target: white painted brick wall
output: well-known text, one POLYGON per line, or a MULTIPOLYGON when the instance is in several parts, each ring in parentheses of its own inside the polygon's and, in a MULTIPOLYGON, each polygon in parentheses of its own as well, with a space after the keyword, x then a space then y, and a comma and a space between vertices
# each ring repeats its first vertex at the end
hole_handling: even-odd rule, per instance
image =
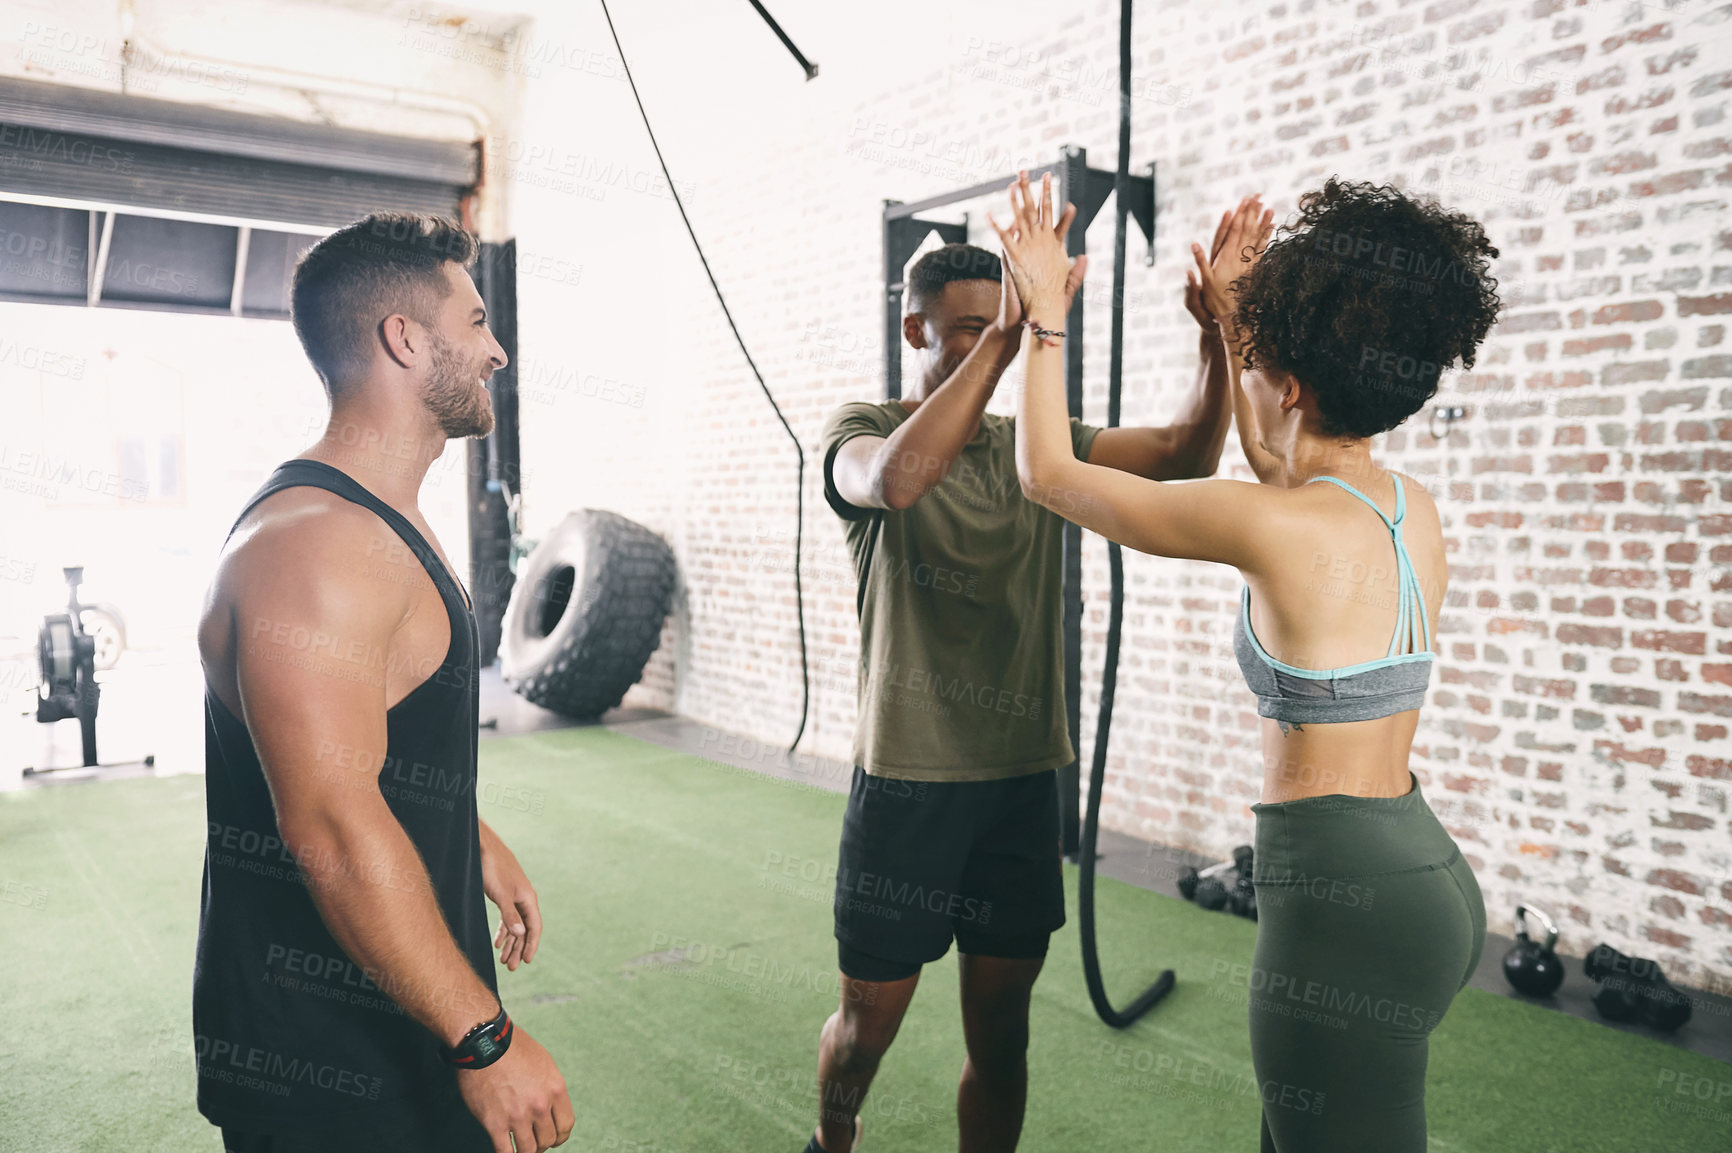
MULTIPOLYGON (((1507 932, 1517 899, 1556 911, 1571 952, 1607 940, 1697 984, 1732 982, 1732 862, 1727 839, 1732 717, 1732 364, 1723 337, 1732 302, 1727 27, 1707 4, 1164 4, 1135 28, 1133 164, 1160 163, 1157 267, 1130 266, 1124 422, 1161 423, 1193 375, 1194 333, 1178 299, 1188 245, 1239 195, 1260 190, 1281 212, 1328 174, 1393 181, 1479 216, 1499 246, 1506 314, 1471 373, 1449 376, 1436 401, 1466 404, 1469 418, 1438 442, 1416 420, 1375 446, 1380 461, 1426 481, 1444 514, 1453 579, 1436 641, 1442 655, 1412 755, 1430 799, 1473 860, 1495 929, 1507 932)), ((1097 167, 1115 163, 1117 4, 1095 3, 1039 41, 954 36, 952 65, 778 137, 775 155, 746 147, 751 163, 702 181, 710 254, 767 378, 812 455, 822 417, 839 402, 881 397, 880 198, 917 199, 1055 157, 1062 143, 1084 144, 1097 167)), ((638 696, 762 739, 786 739, 796 724, 800 683, 784 541, 794 518, 791 453, 718 318, 684 357, 692 384, 680 554, 688 599, 638 696)), ((1249 836, 1260 779, 1257 718, 1230 651, 1239 575, 1219 566, 1128 554, 1125 637, 1103 821, 1113 828, 1222 855, 1249 836)), ((805 749, 846 757, 853 724, 854 584, 814 466, 807 472, 807 623, 816 687, 805 749)), ((1083 754, 1091 748, 1106 611, 1105 546, 1088 542, 1083 754)), ((1087 337, 1089 419, 1104 419, 1106 310, 1093 309, 1087 337)), ((1089 237, 1098 291, 1111 263, 1110 208, 1089 237)), ((1251 478, 1231 439, 1221 475, 1251 478)))

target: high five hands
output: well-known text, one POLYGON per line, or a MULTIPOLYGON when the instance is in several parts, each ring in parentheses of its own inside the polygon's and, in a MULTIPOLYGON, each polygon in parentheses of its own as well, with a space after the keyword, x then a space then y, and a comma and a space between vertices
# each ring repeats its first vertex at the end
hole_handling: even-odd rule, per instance
POLYGON ((1242 199, 1237 208, 1224 212, 1207 256, 1200 244, 1192 243, 1191 248, 1197 268, 1186 272, 1185 306, 1206 333, 1218 332, 1230 348, 1238 349, 1237 331, 1232 322, 1234 308, 1231 296, 1231 285, 1234 280, 1250 272, 1266 246, 1272 227, 1273 211, 1263 209, 1258 194, 1242 199))
POLYGON ((1042 174, 1040 198, 1036 201, 1025 169, 1008 187, 1013 217, 1008 226, 1001 226, 989 211, 986 217, 1000 238, 1004 258, 1006 287, 1001 305, 1001 322, 1018 323, 1025 317, 1046 326, 1062 326, 1074 296, 1084 280, 1087 264, 1086 254, 1071 259, 1064 244, 1076 211, 1074 204, 1066 203, 1062 216, 1055 219, 1051 194, 1051 173, 1042 174), (1009 299, 1013 289, 1018 300, 1009 299))
MULTIPOLYGON (((1013 217, 1008 226, 1000 225, 989 210, 987 218, 1001 240, 1005 269, 999 321, 1002 328, 1014 327, 1027 317, 1045 324, 1060 324, 1085 277, 1087 255, 1070 258, 1064 244, 1076 210, 1069 202, 1056 220, 1052 205, 1050 173, 1043 174, 1039 198, 1033 194, 1026 170, 1008 186, 1013 217)), ((1207 253, 1196 242, 1190 247, 1198 268, 1186 272, 1185 306, 1206 334, 1219 334, 1231 348, 1238 348, 1231 289, 1233 281, 1251 271, 1266 245, 1273 226, 1273 211, 1264 209, 1258 194, 1244 198, 1236 208, 1224 212, 1207 253)))

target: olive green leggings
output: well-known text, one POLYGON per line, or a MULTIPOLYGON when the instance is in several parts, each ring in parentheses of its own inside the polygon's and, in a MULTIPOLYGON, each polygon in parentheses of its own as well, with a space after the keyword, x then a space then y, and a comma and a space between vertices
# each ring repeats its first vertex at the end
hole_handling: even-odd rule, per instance
POLYGON ((1262 1100, 1261 1153, 1426 1153, 1424 1090, 1429 1035, 1475 970, 1485 941, 1485 914, 1479 887, 1459 848, 1425 802, 1415 777, 1411 792, 1391 799, 1335 795, 1251 806, 1256 818, 1254 881, 1258 904, 1257 941, 1248 983, 1251 1049, 1262 1100))

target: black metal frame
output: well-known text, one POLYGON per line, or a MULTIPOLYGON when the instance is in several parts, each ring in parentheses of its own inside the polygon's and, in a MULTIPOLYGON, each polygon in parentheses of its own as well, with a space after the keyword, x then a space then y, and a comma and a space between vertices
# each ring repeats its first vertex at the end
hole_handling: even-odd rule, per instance
MULTIPOLYGON (((0 287, 0 302, 173 312, 192 315, 285 319, 290 316, 288 275, 283 276, 268 293, 260 293, 251 271, 250 252, 261 250, 261 237, 310 244, 320 238, 315 225, 303 225, 293 232, 281 224, 268 228, 226 218, 202 218, 189 214, 168 214, 160 210, 136 210, 78 202, 56 203, 50 198, 22 198, 0 189, 0 235, 8 229, 38 238, 43 234, 15 227, 7 209, 21 206, 85 217, 88 239, 77 267, 83 281, 72 281, 74 291, 35 292, 16 288, 19 280, 31 277, 31 271, 15 272, 4 278, 9 287, 0 287), (133 300, 111 296, 109 241, 122 223, 141 219, 178 220, 234 233, 233 271, 226 288, 227 301, 220 303, 186 303, 176 299, 174 291, 133 300)), ((26 255, 14 263, 25 268, 44 268, 43 258, 26 255)), ((295 255, 289 252, 289 267, 295 255)))
POLYGON ((759 0, 750 0, 751 3, 779 39, 790 52, 805 73, 807 81, 816 78, 819 72, 818 65, 808 60, 759 0))
POLYGON ((517 320, 516 243, 514 239, 499 244, 483 242, 475 272, 476 285, 486 307, 489 326, 509 359, 506 367, 494 372, 488 382, 496 423, 489 437, 467 441, 467 481, 471 592, 480 642, 479 662, 484 668, 495 660, 502 634, 502 623, 515 582, 511 553, 513 532, 512 503, 521 493, 520 415, 517 368, 518 343, 517 320))
POLYGON ((457 201, 482 181, 478 144, 403 137, 74 86, 0 76, 0 189, 24 197, 53 197, 71 203, 244 219, 265 226, 317 225, 334 229, 381 208, 452 214, 457 201))
MULTIPOLYGON (((883 241, 885 268, 885 366, 887 399, 901 398, 901 318, 905 290, 904 267, 926 236, 935 229, 946 243, 966 241, 967 224, 920 219, 920 214, 1005 190, 1013 175, 911 203, 886 199, 883 214, 883 241)), ((1088 167, 1086 149, 1068 145, 1057 162, 1027 170, 1032 182, 1050 171, 1057 181, 1055 204, 1074 203, 1078 212, 1066 240, 1071 255, 1083 254, 1087 229, 1113 189, 1116 172, 1088 167)), ((1068 521, 1063 529, 1063 624, 1066 709, 1073 748, 1080 750, 1081 616, 1081 529, 1068 521)), ((1074 863, 1080 851, 1080 762, 1073 760, 1059 771, 1062 850, 1074 863)), ((1143 264, 1154 264, 1155 204, 1155 164, 1146 165, 1146 175, 1129 177, 1128 210, 1148 241, 1143 264)), ((1084 372, 1082 340, 1066 340, 1066 396, 1070 415, 1081 419, 1084 372)), ((1079 291, 1066 318, 1067 332, 1082 333, 1086 299, 1079 291)), ((1116 315, 1123 316, 1123 286, 1115 284, 1110 307, 1116 315)))

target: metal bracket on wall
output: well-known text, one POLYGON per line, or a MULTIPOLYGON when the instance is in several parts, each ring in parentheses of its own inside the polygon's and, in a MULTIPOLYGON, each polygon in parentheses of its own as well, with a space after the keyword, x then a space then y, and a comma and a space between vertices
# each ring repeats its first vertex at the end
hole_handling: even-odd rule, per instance
POLYGON ((1465 419, 1465 407, 1457 405, 1439 406, 1433 408, 1428 430, 1435 440, 1441 440, 1446 438, 1454 422, 1465 419), (1441 433, 1437 430, 1440 418, 1443 422, 1445 431, 1441 433))

